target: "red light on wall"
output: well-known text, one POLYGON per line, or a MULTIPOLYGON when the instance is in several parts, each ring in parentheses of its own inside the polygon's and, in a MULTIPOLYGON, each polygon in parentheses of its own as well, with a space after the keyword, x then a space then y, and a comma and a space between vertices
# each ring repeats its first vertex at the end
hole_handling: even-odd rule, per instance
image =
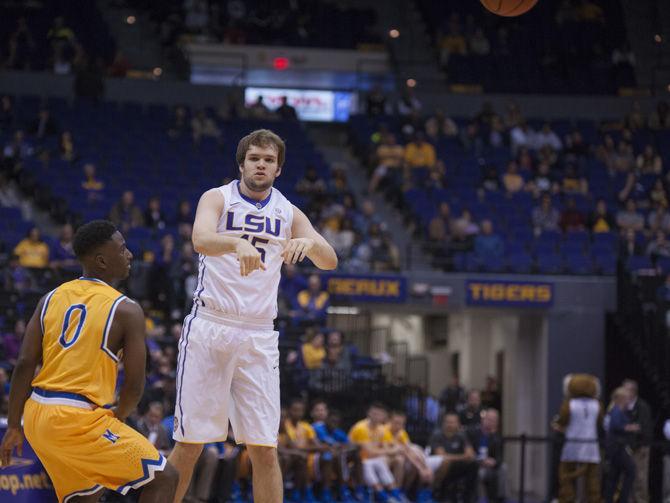
POLYGON ((290 64, 289 59, 285 57, 277 57, 273 59, 273 68, 280 71, 284 70, 288 68, 290 64))

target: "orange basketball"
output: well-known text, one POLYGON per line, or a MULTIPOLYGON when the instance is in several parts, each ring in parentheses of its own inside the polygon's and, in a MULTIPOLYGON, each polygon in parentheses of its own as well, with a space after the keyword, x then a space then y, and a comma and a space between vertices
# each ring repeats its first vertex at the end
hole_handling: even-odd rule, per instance
POLYGON ((480 0, 483 6, 492 13, 502 16, 511 17, 522 15, 534 7, 538 0, 480 0))

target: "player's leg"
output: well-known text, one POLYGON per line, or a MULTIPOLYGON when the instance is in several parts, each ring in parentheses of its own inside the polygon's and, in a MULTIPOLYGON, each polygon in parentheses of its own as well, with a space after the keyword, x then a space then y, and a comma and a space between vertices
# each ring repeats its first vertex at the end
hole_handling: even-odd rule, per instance
POLYGON ((280 408, 278 333, 270 330, 246 330, 244 337, 248 344, 245 350, 239 352, 231 385, 230 420, 236 441, 246 444, 253 468, 252 473, 254 500, 265 502, 281 502, 283 490, 282 479, 277 452, 277 440, 281 413, 280 408))
POLYGON ((167 459, 175 468, 179 475, 179 482, 176 490, 174 499, 175 503, 180 503, 189 487, 195 465, 202 451, 204 444, 189 443, 181 442, 176 442, 175 446, 167 459))
MULTIPOLYGON (((281 503, 283 500, 283 491, 282 476, 275 447, 254 445, 247 445, 247 448, 253 469, 252 470, 253 496, 255 501, 266 503, 281 503)), ((296 469, 296 478, 298 477, 296 469)))
POLYGON ((173 436, 177 444, 168 458, 179 474, 179 482, 175 497, 175 502, 181 502, 190 484, 194 468, 205 443, 226 440, 228 425, 229 392, 234 369, 236 354, 236 335, 230 327, 217 322, 190 315, 184 320, 182 336, 179 343, 177 378, 177 392, 175 408, 175 420, 173 436))
POLYGON ((178 484, 179 475, 176 469, 168 462, 162 472, 156 473, 153 480, 144 486, 141 495, 139 499, 139 503, 163 503, 171 501, 174 497, 178 484))

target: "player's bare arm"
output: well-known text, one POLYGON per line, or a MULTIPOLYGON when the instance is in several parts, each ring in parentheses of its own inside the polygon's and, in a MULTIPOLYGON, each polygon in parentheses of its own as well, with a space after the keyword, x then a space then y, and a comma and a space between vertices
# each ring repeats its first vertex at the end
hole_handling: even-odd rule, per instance
POLYGON ((115 410, 115 416, 123 422, 137 406, 144 390, 146 359, 145 326, 144 314, 140 305, 132 301, 127 300, 120 303, 116 312, 112 331, 120 330, 122 339, 124 374, 124 382, 120 393, 118 405, 115 410))
POLYGON ((288 243, 282 254, 285 262, 294 264, 303 260, 306 256, 313 262, 316 267, 323 270, 332 270, 336 268, 338 263, 337 255, 331 245, 316 231, 307 217, 301 210, 294 206, 294 212, 292 228, 292 236, 294 236, 288 243))
POLYGON ((21 455, 24 438, 21 423, 25 404, 32 390, 31 383, 34 377, 37 366, 41 360, 43 331, 39 320, 46 296, 44 296, 39 302, 32 316, 27 325, 16 366, 12 374, 11 387, 9 396, 8 427, 0 448, 1 463, 3 467, 9 466, 14 448, 16 448, 19 455, 21 455))
POLYGON ((265 270, 265 266, 262 262, 260 252, 246 240, 237 237, 224 235, 217 233, 217 226, 224 207, 224 197, 218 189, 210 189, 201 196, 197 209, 193 229, 192 240, 195 251, 207 256, 218 256, 230 253, 235 253, 240 264, 240 275, 246 276, 256 269, 265 270))

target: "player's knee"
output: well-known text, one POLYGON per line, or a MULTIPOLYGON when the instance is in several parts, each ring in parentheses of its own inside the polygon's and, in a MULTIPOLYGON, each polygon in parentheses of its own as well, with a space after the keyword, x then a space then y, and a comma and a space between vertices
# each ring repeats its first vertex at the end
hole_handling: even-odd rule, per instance
POLYGON ((269 469, 277 466, 278 462, 277 451, 275 447, 257 446, 246 446, 253 465, 255 469, 269 469))

